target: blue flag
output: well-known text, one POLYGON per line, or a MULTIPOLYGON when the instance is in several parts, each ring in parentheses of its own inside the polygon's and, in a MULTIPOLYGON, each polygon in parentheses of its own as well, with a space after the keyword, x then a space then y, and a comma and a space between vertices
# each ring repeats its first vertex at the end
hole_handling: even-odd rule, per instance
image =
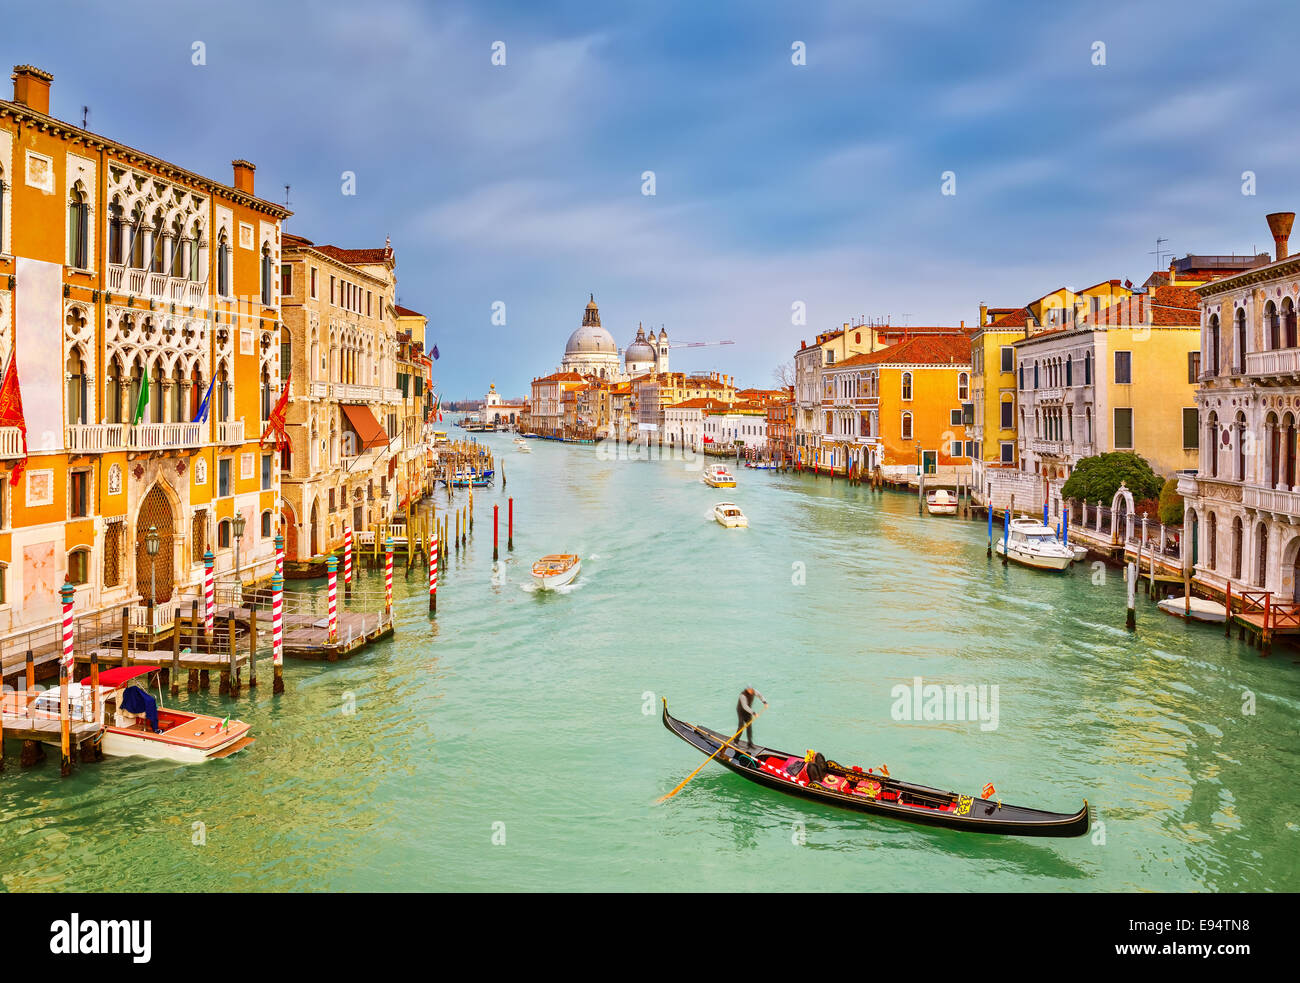
POLYGON ((435 344, 432 349, 431 353, 434 360, 436 360, 439 358, 439 354, 437 345, 435 344))
POLYGON ((215 376, 210 382, 209 386, 199 405, 195 419, 191 422, 200 423, 206 423, 208 417, 210 405, 210 398, 212 394, 215 383, 215 376))

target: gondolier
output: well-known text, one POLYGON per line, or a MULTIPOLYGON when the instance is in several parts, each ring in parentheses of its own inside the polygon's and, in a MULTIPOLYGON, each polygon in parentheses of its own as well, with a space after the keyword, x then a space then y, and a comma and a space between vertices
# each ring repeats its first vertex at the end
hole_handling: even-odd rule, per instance
POLYGON ((769 704, 753 687, 748 687, 741 692, 737 705, 738 730, 744 729, 746 741, 753 747, 752 722, 756 715, 754 711, 754 700, 756 699, 762 702, 765 707, 769 704))

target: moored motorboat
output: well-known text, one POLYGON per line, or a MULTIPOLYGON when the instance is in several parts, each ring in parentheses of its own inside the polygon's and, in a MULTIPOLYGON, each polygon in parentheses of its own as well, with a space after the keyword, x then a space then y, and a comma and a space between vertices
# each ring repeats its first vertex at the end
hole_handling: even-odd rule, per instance
POLYGON ((957 511, 957 504, 956 497, 946 489, 938 489, 927 494, 926 502, 928 512, 933 515, 955 515, 957 511))
POLYGON ((1005 543, 1003 538, 996 539, 995 549, 998 555, 1005 555, 1009 560, 1032 568, 1058 572, 1064 570, 1075 559, 1073 550, 1061 543, 1054 531, 1037 519, 1027 518, 1013 518, 1006 532, 1005 543))
POLYGON ((717 522, 727 528, 742 528, 748 526, 747 518, 737 505, 725 502, 715 504, 713 511, 714 517, 717 522))
POLYGON ((523 437, 516 437, 513 442, 519 452, 527 453, 531 453, 531 447, 523 437))
POLYGON ((1192 595, 1189 602, 1185 596, 1165 598, 1156 605, 1163 611, 1171 615, 1209 623, 1224 623, 1226 619, 1225 605, 1192 595))
MULTIPOLYGON (((73 716, 103 721, 102 752, 109 756, 137 756, 187 763, 195 763, 231 755, 253 743, 249 725, 241 721, 164 708, 137 682, 159 672, 159 666, 134 665, 109 669, 99 674, 97 687, 92 688, 88 680, 69 685, 69 697, 73 716)), ((56 689, 48 691, 36 699, 36 711, 58 717, 60 692, 56 689)))
POLYGON ((736 487, 736 480, 729 470, 724 465, 713 465, 706 468, 702 476, 701 480, 712 487, 736 487))
POLYGON ((830 805, 925 825, 990 834, 1062 837, 1083 836, 1089 831, 1089 811, 1086 799, 1078 813, 1066 814, 1003 804, 998 800, 946 791, 900 781, 882 772, 845 767, 818 755, 798 755, 741 742, 738 746, 729 744, 727 735, 671 717, 664 699, 662 719, 665 727, 686 742, 733 772, 767 788, 830 805))
POLYGON ((569 584, 578 575, 581 565, 579 556, 572 554, 553 554, 542 557, 533 564, 531 571, 534 584, 541 590, 552 590, 569 584))

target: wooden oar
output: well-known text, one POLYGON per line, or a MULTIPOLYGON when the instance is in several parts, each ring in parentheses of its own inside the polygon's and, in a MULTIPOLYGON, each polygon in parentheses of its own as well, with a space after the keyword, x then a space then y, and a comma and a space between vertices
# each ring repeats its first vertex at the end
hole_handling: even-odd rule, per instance
POLYGON ((763 708, 738 729, 729 739, 725 741, 698 767, 671 791, 663 796, 656 800, 656 804, 661 803, 674 796, 692 780, 724 747, 731 746, 740 753, 731 743, 767 709, 766 703, 763 708))

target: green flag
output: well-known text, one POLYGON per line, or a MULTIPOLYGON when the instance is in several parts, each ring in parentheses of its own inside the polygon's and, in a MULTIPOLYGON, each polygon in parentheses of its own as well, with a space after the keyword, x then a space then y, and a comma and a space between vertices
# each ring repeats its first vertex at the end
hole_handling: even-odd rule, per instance
POLYGON ((143 420, 145 412, 149 402, 149 398, 150 381, 147 375, 141 377, 140 394, 137 403, 133 424, 137 425, 143 420))

